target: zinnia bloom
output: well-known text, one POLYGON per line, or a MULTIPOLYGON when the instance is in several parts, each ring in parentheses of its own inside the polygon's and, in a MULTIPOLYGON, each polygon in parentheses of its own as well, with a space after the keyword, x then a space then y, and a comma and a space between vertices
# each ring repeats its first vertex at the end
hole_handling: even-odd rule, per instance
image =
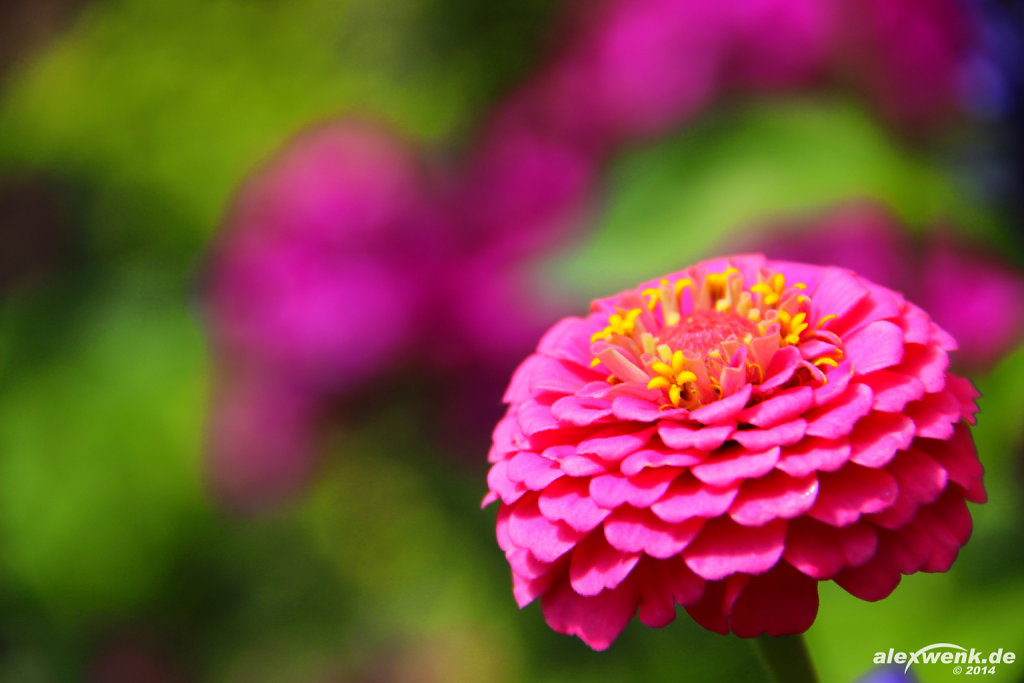
POLYGON ((974 422, 976 390, 947 369, 955 341, 922 311, 899 294, 844 270, 746 255, 706 262, 595 303, 586 318, 566 318, 553 327, 516 371, 505 396, 509 411, 495 429, 485 504, 500 500, 496 536, 511 566, 514 596, 521 607, 539 598, 548 624, 558 632, 577 635, 595 649, 606 649, 635 615, 652 628, 669 624, 681 604, 698 623, 714 631, 748 637, 806 631, 816 617, 818 581, 833 580, 856 597, 874 601, 888 596, 905 573, 947 571, 972 529, 966 501, 983 502, 982 471, 967 424, 974 422))

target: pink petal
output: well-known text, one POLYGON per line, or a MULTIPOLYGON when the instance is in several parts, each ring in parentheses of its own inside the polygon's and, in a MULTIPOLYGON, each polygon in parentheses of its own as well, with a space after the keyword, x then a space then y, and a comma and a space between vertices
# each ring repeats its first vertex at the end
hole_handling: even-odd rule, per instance
POLYGON ((813 473, 801 478, 794 478, 780 471, 774 471, 760 479, 744 482, 738 495, 729 510, 729 516, 738 523, 745 526, 759 526, 776 519, 790 519, 801 515, 813 506, 818 490, 817 478, 813 473))
POLYGON ((516 547, 511 547, 506 553, 506 557, 514 574, 522 578, 529 579, 534 579, 545 575, 549 573, 554 565, 551 563, 542 562, 536 559, 529 551, 516 547))
POLYGON ((658 433, 661 439, 668 447, 680 450, 695 449, 703 451, 713 450, 721 446, 732 434, 735 428, 735 424, 729 424, 710 427, 692 427, 673 422, 663 420, 658 423, 658 433))
POLYGON ((637 588, 628 581, 611 590, 606 590, 595 596, 581 596, 573 591, 567 579, 557 583, 544 593, 542 600, 542 610, 549 626, 557 632, 580 637, 588 646, 598 651, 606 650, 626 626, 636 612, 639 600, 637 588))
POLYGON ((731 437, 742 446, 755 451, 765 450, 774 446, 785 446, 795 443, 803 438, 807 427, 807 422, 803 419, 797 419, 768 429, 736 430, 731 437))
POLYGON ((891 594, 902 578, 898 568, 898 559, 889 544, 879 543, 875 556, 869 561, 858 567, 844 569, 834 579, 839 586, 854 596, 867 601, 876 601, 884 598, 891 594))
POLYGON ((854 567, 862 565, 870 560, 874 555, 877 549, 878 542, 876 530, 870 525, 859 522, 842 528, 833 530, 834 537, 841 547, 845 560, 846 567, 854 567))
POLYGON ((901 498, 906 496, 911 498, 920 504, 926 504, 934 502, 945 489, 947 481, 947 472, 933 458, 916 448, 912 448, 898 454, 886 468, 887 472, 895 478, 899 486, 901 498))
POLYGON ((602 421, 611 416, 612 412, 609 401, 591 398, 581 398, 574 396, 564 396, 553 403, 551 407, 551 415, 557 420, 578 426, 588 426, 602 421))
POLYGON ((779 350, 774 354, 765 371, 766 378, 757 388, 759 396, 771 392, 789 381, 803 360, 800 351, 795 347, 790 346, 779 350))
MULTIPOLYGON (((585 533, 595 529, 611 512, 600 507, 589 497, 588 479, 565 477, 554 482, 540 494, 538 499, 539 511, 551 523, 564 522, 576 532, 585 533)), ((545 556, 535 553, 540 560, 551 561, 545 556)))
POLYGON ((520 449, 513 441, 514 433, 518 431, 518 426, 515 415, 512 414, 513 409, 511 409, 497 424, 492 434, 493 442, 488 454, 488 461, 492 463, 502 460, 509 454, 520 449))
POLYGON ((508 537, 515 546, 528 550, 541 562, 553 562, 574 547, 582 535, 564 523, 549 520, 543 515, 538 507, 536 494, 529 494, 511 507, 508 524, 508 537))
POLYGON ((753 452, 738 446, 723 450, 691 468, 692 473, 698 478, 706 483, 721 486, 743 479, 760 477, 773 469, 779 458, 781 448, 777 447, 761 452, 753 452))
POLYGON ((918 520, 938 542, 952 546, 959 547, 965 545, 972 533, 972 519, 962 496, 951 490, 947 490, 933 503, 921 509, 918 520))
POLYGON ((980 393, 968 379, 952 374, 947 374, 947 390, 960 402, 962 414, 965 420, 971 424, 975 424, 976 421, 974 417, 978 410, 976 399, 980 397, 980 393))
POLYGON ((561 319, 543 336, 538 345, 538 351, 553 358, 567 360, 584 367, 588 367, 592 357, 590 351, 590 337, 596 330, 594 324, 575 317, 561 319))
POLYGON ((692 419, 707 425, 716 425, 722 423, 735 422, 738 414, 746 405, 752 392, 753 385, 747 384, 737 392, 729 396, 707 404, 691 412, 692 419))
POLYGON ((533 579, 529 579, 516 575, 514 572, 512 576, 513 586, 513 596, 518 606, 522 609, 539 597, 545 594, 559 576, 559 572, 552 571, 544 575, 533 579))
POLYGON ((853 365, 849 360, 845 360, 838 366, 827 372, 825 384, 814 389, 814 405, 819 407, 829 405, 845 392, 854 376, 853 365))
POLYGON ((665 467, 645 470, 636 475, 628 477, 622 474, 614 473, 596 477, 591 480, 589 488, 590 494, 594 501, 603 508, 613 509, 627 503, 633 507, 642 508, 649 507, 663 495, 672 481, 683 470, 665 467))
POLYGON ((701 532, 684 553, 686 564, 698 575, 710 581, 716 581, 735 573, 760 574, 776 565, 783 552, 787 526, 787 521, 776 520, 760 527, 744 527, 725 517, 720 517, 708 521, 701 532))
POLYGON ((961 407, 958 401, 948 391, 934 394, 928 394, 921 400, 909 404, 904 413, 916 423, 918 436, 929 438, 948 439, 953 435, 954 426, 961 418, 961 407))
MULTIPOLYGON (((873 285, 869 296, 863 299, 834 325, 829 329, 845 338, 856 330, 860 330, 874 322, 898 318, 902 311, 904 300, 893 292, 878 285, 873 285)), ((902 327, 900 333, 902 338, 902 327)))
POLYGON ((551 413, 550 407, 542 405, 532 400, 519 405, 517 413, 518 424, 523 433, 528 436, 542 432, 560 429, 560 424, 551 413))
MULTIPOLYGON (((558 462, 558 466, 567 474, 571 477, 588 477, 603 474, 608 471, 608 464, 596 456, 583 456, 577 453, 561 458, 558 462)), ((575 447, 570 445, 568 448, 575 452, 575 447)), ((546 456, 552 449, 550 449, 544 452, 546 456)))
POLYGON ((931 393, 940 391, 945 387, 946 379, 946 371, 949 366, 949 356, 943 349, 934 345, 907 344, 903 361, 897 371, 918 378, 923 384, 927 392, 931 393))
POLYGON ((600 349, 596 355, 600 359, 602 366, 628 384, 634 383, 643 387, 649 378, 645 371, 638 366, 632 356, 628 356, 617 347, 599 341, 600 349))
POLYGON ((912 420, 906 416, 889 413, 874 412, 859 422, 850 436, 851 453, 850 458, 851 462, 868 467, 876 468, 885 466, 897 452, 907 449, 913 440, 916 432, 916 427, 912 420))
POLYGON ((854 276, 844 271, 837 269, 829 269, 829 274, 823 278, 811 296, 812 304, 812 319, 819 320, 827 315, 836 315, 841 318, 855 306, 858 302, 869 294, 869 290, 854 276))
POLYGON ((577 449, 580 454, 595 454, 608 461, 618 461, 641 448, 648 442, 655 431, 654 427, 636 430, 633 426, 614 425, 602 429, 580 442, 577 449))
POLYGON ((881 512, 869 515, 865 515, 862 519, 881 530, 886 529, 898 529, 912 522, 919 510, 920 504, 911 496, 899 496, 893 504, 881 512))
POLYGON ((968 500, 980 503, 988 499, 982 484, 984 470, 977 456, 976 448, 967 426, 960 422, 955 428, 953 436, 948 440, 921 439, 918 446, 932 456, 947 472, 949 479, 962 487, 968 500))
POLYGON ((784 555, 785 560, 804 574, 819 580, 829 580, 845 567, 861 566, 874 555, 877 545, 877 536, 873 528, 865 523, 857 523, 838 529, 805 517, 790 522, 784 555))
POLYGON ((612 402, 612 410, 615 417, 622 420, 633 422, 655 422, 662 419, 681 419, 689 416, 689 411, 684 408, 679 408, 663 410, 657 402, 634 396, 615 396, 612 402))
POLYGON ((672 467, 688 467, 703 461, 708 454, 701 451, 689 450, 680 452, 658 444, 652 444, 651 448, 642 449, 626 457, 620 465, 621 472, 628 476, 634 476, 649 468, 672 467))
POLYGON ((541 453, 554 446, 573 444, 577 444, 589 435, 593 434, 593 428, 585 427, 562 426, 555 429, 549 429, 536 432, 525 437, 525 444, 522 448, 541 453))
POLYGON ((842 395, 826 406, 813 410, 805 415, 808 421, 807 434, 813 436, 820 436, 828 438, 836 438, 848 435, 858 420, 869 413, 872 407, 873 398, 870 388, 862 384, 853 384, 842 395))
POLYGON ((663 627, 675 619, 675 604, 687 605, 695 603, 702 596, 705 582, 687 567, 680 556, 661 560, 645 557, 637 569, 637 582, 640 589, 640 603, 638 618, 646 625, 653 628, 663 627))
POLYGON ((558 463, 529 451, 522 451, 507 461, 507 476, 510 481, 523 483, 530 490, 539 491, 563 475, 558 463))
POLYGON ((914 305, 907 305, 897 321, 904 333, 905 337, 907 343, 916 344, 926 344, 930 341, 932 328, 932 324, 928 315, 914 305))
POLYGON ((535 354, 532 358, 536 359, 532 367, 532 373, 529 379, 529 388, 533 396, 548 393, 560 395, 570 395, 575 393, 579 388, 596 379, 603 379, 603 376, 588 367, 584 368, 572 362, 552 358, 543 355, 535 354))
POLYGON ((643 552, 652 557, 659 558, 667 558, 680 553, 688 546, 704 524, 703 519, 692 519, 681 523, 671 524, 663 521, 649 511, 628 507, 621 507, 616 509, 604 524, 605 537, 614 548, 626 553, 643 552))
POLYGON ((740 421, 764 428, 770 428, 802 414, 813 405, 814 390, 807 386, 802 386, 785 390, 774 396, 744 410, 739 416, 740 421))
POLYGON ((510 506, 506 505, 501 505, 496 516, 496 538, 499 546, 502 550, 507 552, 516 548, 510 538, 508 530, 509 522, 512 510, 510 506))
POLYGON ((751 577, 744 574, 734 574, 721 581, 710 582, 706 584, 703 595, 696 603, 686 606, 686 611, 697 623, 709 630, 723 635, 729 633, 730 627, 728 616, 741 590, 749 581, 751 577))
POLYGON ((925 393, 925 387, 920 380, 901 371, 879 370, 862 378, 861 381, 872 390, 874 397, 874 409, 887 412, 902 412, 908 402, 914 401, 923 397, 925 393))
POLYGON ((504 394, 502 399, 504 403, 517 404, 525 401, 531 398, 532 394, 530 390, 530 379, 533 373, 534 367, 542 357, 534 354, 529 356, 524 360, 520 364, 513 373, 509 385, 504 394))
POLYGON ((689 475, 682 475, 674 480, 662 499, 652 505, 651 509, 658 517, 667 522, 676 523, 697 517, 710 518, 724 514, 736 497, 739 490, 738 483, 723 488, 706 484, 689 475))
POLYGON ((844 557, 841 549, 833 538, 835 529, 805 517, 791 521, 787 535, 786 546, 783 556, 785 560, 795 568, 813 579, 824 580, 831 578, 844 567, 844 557))
POLYGON ((783 562, 763 575, 753 577, 740 592, 732 607, 729 620, 733 633, 740 637, 755 637, 763 634, 777 636, 801 633, 807 630, 815 619, 818 609, 817 581, 802 574, 783 562))
POLYGON ((571 362, 540 354, 534 354, 527 357, 514 372, 510 384, 503 397, 504 403, 517 404, 543 394, 562 395, 571 395, 588 383, 603 378, 601 374, 588 367, 583 367, 571 362))
POLYGON ((588 535, 573 551, 569 572, 570 583, 576 593, 586 596, 594 596, 606 589, 612 589, 618 586, 631 572, 641 557, 639 553, 625 554, 609 546, 602 533, 598 531, 588 535))
POLYGON ((808 513, 811 517, 837 527, 847 526, 857 521, 861 515, 879 512, 889 507, 896 501, 899 490, 894 478, 882 470, 866 468, 852 463, 835 472, 819 474, 820 489, 815 504, 808 513))
POLYGON ((852 361, 856 372, 862 375, 899 364, 904 358, 904 340, 902 330, 895 324, 886 320, 878 320, 867 325, 844 338, 846 354, 846 358, 852 361))
POLYGON ((514 482, 508 478, 507 467, 508 467, 507 460, 493 464, 489 471, 487 478, 488 488, 499 496, 504 503, 511 504, 518 500, 527 492, 528 488, 520 482, 514 482))
POLYGON ((936 547, 935 541, 920 524, 913 522, 895 531, 883 530, 879 531, 879 544, 885 544, 891 547, 898 571, 904 575, 919 572, 925 568, 934 554, 936 547))
POLYGON ((846 440, 835 441, 818 438, 808 438, 795 445, 789 446, 783 449, 777 466, 778 469, 793 477, 803 477, 814 472, 823 471, 829 472, 837 470, 849 460, 851 450, 850 445, 846 440))

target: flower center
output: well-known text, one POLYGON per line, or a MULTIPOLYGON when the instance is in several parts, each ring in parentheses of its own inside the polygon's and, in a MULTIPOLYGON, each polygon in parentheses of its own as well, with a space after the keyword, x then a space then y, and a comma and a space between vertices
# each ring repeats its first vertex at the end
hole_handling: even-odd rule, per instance
POLYGON ((749 319, 742 317, 731 311, 696 310, 675 325, 666 327, 658 335, 661 340, 672 348, 694 353, 702 356, 722 342, 732 337, 742 338, 748 334, 760 334, 757 325, 749 319))
POLYGON ((757 274, 757 282, 748 288, 740 271, 731 268, 719 273, 694 272, 692 277, 661 281, 658 286, 621 297, 605 328, 592 335, 592 367, 603 366, 611 373, 607 380, 614 385, 642 385, 647 392, 660 392, 663 408, 685 407, 692 409, 732 394, 748 384, 754 385, 754 397, 763 399, 767 394, 794 384, 824 384, 827 380, 822 367, 836 367, 843 356, 841 340, 825 328, 834 315, 814 320, 810 301, 801 282, 788 287, 783 274, 764 270, 757 274), (777 354, 785 354, 773 364, 777 354))

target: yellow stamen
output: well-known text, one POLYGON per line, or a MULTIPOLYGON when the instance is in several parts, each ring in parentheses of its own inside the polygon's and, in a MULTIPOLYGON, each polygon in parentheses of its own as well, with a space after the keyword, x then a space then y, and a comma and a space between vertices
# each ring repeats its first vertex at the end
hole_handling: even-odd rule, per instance
POLYGON ((673 371, 671 366, 663 362, 657 361, 651 365, 651 369, 659 374, 667 377, 671 376, 673 371))
POLYGON ((657 376, 650 380, 647 386, 648 389, 669 389, 672 385, 668 378, 661 376, 657 376))
POLYGON ((673 372, 679 373, 684 367, 685 359, 682 350, 676 350, 672 356, 671 364, 673 372))
POLYGON ((683 371, 678 373, 675 377, 675 382, 680 385, 690 382, 696 381, 697 377, 695 373, 688 371, 683 371))

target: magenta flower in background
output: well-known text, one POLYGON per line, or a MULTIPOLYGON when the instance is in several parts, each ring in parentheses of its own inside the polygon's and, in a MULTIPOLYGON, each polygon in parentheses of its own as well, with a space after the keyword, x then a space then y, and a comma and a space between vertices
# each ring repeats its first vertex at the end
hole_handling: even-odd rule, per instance
POLYGON ((838 3, 815 0, 737 0, 726 4, 731 10, 731 30, 732 56, 726 78, 727 84, 735 90, 748 88, 785 89, 810 86, 821 82, 826 74, 840 27, 838 23, 838 3))
POLYGON ((207 468, 210 484, 219 502, 230 509, 242 512, 255 511, 287 499, 307 484, 314 472, 319 422, 322 418, 324 395, 287 376, 272 372, 249 369, 234 373, 226 368, 219 368, 220 372, 213 398, 214 408, 209 423, 209 457, 207 468))
MULTIPOLYGON (((357 395, 362 406, 370 400, 365 388, 433 378, 436 397, 417 389, 425 407, 441 410, 440 429, 450 423, 445 406, 475 405, 487 417, 476 424, 494 423, 505 378, 551 318, 556 304, 531 291, 523 255, 534 253, 543 230, 530 230, 533 215, 550 218, 548 209, 576 184, 546 151, 517 136, 502 140, 505 156, 492 156, 495 172, 477 177, 478 191, 446 197, 443 186, 421 168, 410 149, 381 128, 354 121, 341 121, 313 128, 294 139, 242 187, 211 257, 205 279, 204 305, 217 373, 210 427, 209 473, 217 499, 234 509, 251 510, 274 504, 301 490, 314 472, 319 432, 329 419, 345 421, 335 409, 357 395), (499 230, 488 217, 519 221, 522 231, 499 230), (536 176, 537 169, 548 169, 554 176, 536 176)), ((476 452, 489 438, 485 428, 472 448, 449 448, 453 452, 476 452)), ((461 422, 450 430, 464 442, 474 437, 461 422)))
POLYGON ((296 138, 240 191, 213 255, 206 283, 208 316, 213 343, 231 359, 243 359, 246 365, 275 368, 316 387, 334 390, 356 385, 376 375, 400 350, 415 319, 420 289, 407 286, 442 242, 427 221, 425 182, 409 151, 390 136, 370 125, 351 122, 315 127, 296 138), (374 343, 365 343, 370 329, 374 343))
POLYGON ((205 311, 218 374, 210 423, 209 476, 218 499, 237 509, 255 509, 280 501, 304 486, 314 468, 317 426, 325 401, 386 375, 413 340, 427 291, 420 285, 438 260, 434 253, 445 247, 426 190, 426 182, 408 149, 386 132, 364 123, 346 122, 319 126, 300 135, 242 187, 212 255, 205 279, 205 311))
POLYGON ((973 32, 974 17, 968 3, 963 0, 843 0, 840 17, 841 31, 837 34, 840 67, 886 116, 908 127, 941 122, 955 112, 963 85, 961 81, 975 36, 973 32))
POLYGON ((666 133, 695 119, 726 96, 811 89, 842 79, 867 96, 886 116, 903 125, 928 126, 954 117, 971 53, 971 13, 961 0, 836 1, 800 0, 603 0, 570 6, 556 33, 558 49, 493 111, 457 180, 450 204, 458 215, 462 233, 479 244, 505 241, 522 255, 560 243, 573 231, 604 163, 623 146, 666 133))
POLYGON ((971 369, 982 369, 992 365, 1024 340, 1024 272, 977 244, 966 244, 949 231, 933 231, 914 238, 884 207, 868 202, 857 202, 832 210, 822 217, 759 229, 749 246, 770 256, 821 264, 830 261, 904 293, 907 298, 930 312, 934 319, 959 341, 957 362, 971 369))
POLYGON ((967 425, 974 422, 976 390, 947 369, 955 341, 919 308, 896 293, 844 269, 740 256, 704 263, 595 303, 586 318, 566 318, 554 326, 516 371, 505 396, 509 411, 495 429, 485 505, 499 500, 496 537, 511 566, 514 596, 521 607, 539 598, 548 624, 558 632, 577 635, 596 650, 607 648, 635 614, 652 628, 669 624, 681 604, 697 622, 714 631, 746 637, 802 633, 817 616, 817 582, 831 579, 857 597, 872 601, 887 597, 905 573, 947 571, 972 530, 966 501, 983 502, 982 472, 967 425))

